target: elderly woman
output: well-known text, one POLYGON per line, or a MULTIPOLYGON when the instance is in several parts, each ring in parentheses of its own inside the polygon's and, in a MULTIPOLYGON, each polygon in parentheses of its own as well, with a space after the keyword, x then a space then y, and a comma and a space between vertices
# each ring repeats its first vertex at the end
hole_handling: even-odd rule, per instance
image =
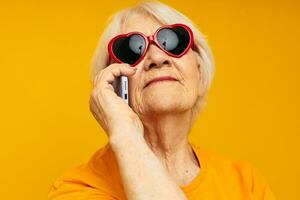
POLYGON ((109 142, 95 153, 88 162, 72 169, 56 180, 49 193, 49 199, 58 200, 185 200, 222 200, 249 199, 269 200, 275 198, 263 177, 250 165, 244 162, 223 157, 215 154, 189 141, 188 136, 193 123, 203 107, 208 89, 213 76, 213 61, 211 52, 203 36, 189 19, 179 12, 168 6, 158 2, 141 2, 133 7, 127 8, 115 14, 103 35, 94 56, 92 76, 94 86, 90 100, 90 109, 94 116, 108 136, 109 142), (120 76, 127 76, 129 83, 129 104, 117 95, 112 84, 120 76))

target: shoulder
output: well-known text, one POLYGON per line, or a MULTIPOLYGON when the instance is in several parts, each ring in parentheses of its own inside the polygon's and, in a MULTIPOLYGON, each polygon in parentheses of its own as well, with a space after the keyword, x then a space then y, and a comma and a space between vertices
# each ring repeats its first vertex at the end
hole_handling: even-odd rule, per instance
POLYGON ((200 164, 201 162, 201 154, 204 166, 206 169, 207 173, 209 173, 212 179, 223 183, 230 186, 238 186, 244 191, 246 191, 250 194, 255 197, 262 197, 267 200, 275 199, 264 176, 262 175, 260 171, 254 164, 249 161, 244 160, 240 159, 211 150, 202 147, 198 145, 194 145, 196 148, 200 157, 200 164))
POLYGON ((192 143, 191 143, 194 147, 198 154, 200 158, 200 163, 202 159, 202 163, 204 164, 206 168, 207 167, 217 170, 222 170, 220 169, 227 170, 232 170, 247 173, 245 172, 250 172, 254 167, 254 165, 248 161, 236 158, 232 156, 226 155, 223 153, 218 152, 204 147, 198 144, 192 143))
POLYGON ((52 184, 50 189, 48 193, 48 199, 54 200, 63 199, 68 199, 67 196, 76 197, 75 199, 85 199, 92 196, 103 197, 103 199, 108 199, 113 198, 118 194, 120 194, 120 185, 119 185, 115 170, 115 164, 109 150, 108 144, 96 151, 90 158, 87 162, 70 168, 62 173, 52 184), (81 197, 83 198, 76 198, 81 197))

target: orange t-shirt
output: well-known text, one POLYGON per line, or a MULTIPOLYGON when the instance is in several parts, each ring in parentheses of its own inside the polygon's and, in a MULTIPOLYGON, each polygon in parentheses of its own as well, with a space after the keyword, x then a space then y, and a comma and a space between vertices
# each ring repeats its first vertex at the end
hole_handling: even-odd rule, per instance
MULTIPOLYGON (((182 190, 186 195, 187 199, 192 200, 274 200, 275 198, 263 176, 250 164, 243 161, 231 159, 214 153, 190 142, 194 152, 200 163, 200 172, 189 185, 180 186, 182 190)), ((91 158, 87 163, 77 166, 66 172, 54 182, 48 194, 48 200, 124 200, 126 199, 116 159, 108 142, 104 147, 100 148, 91 158)))

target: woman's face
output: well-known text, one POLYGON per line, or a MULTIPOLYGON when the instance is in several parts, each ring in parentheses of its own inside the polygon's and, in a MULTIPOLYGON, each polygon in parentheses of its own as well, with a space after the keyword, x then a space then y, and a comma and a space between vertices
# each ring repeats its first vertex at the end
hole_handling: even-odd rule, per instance
MULTIPOLYGON (((142 61, 136 66, 137 70, 134 75, 129 77, 129 99, 131 108, 140 116, 147 116, 155 114, 173 113, 177 113, 191 109, 194 105, 201 89, 200 88, 200 77, 198 65, 195 52, 191 49, 183 56, 179 58, 172 57, 166 54, 153 43, 151 43, 142 61), (146 87, 145 86, 148 81, 159 76, 170 76, 175 78, 179 81, 162 81, 151 84, 146 87)), ((123 28, 124 33, 135 31, 143 32, 146 36, 151 35, 162 25, 152 18, 138 15, 134 15, 129 18, 127 23, 123 28)))

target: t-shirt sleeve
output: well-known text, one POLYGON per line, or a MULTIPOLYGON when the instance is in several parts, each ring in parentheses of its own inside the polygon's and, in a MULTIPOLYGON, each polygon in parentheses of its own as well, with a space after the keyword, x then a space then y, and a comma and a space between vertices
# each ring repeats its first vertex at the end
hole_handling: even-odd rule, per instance
POLYGON ((118 199, 104 190, 102 190, 98 188, 97 189, 91 186, 90 186, 83 182, 76 180, 65 180, 61 178, 58 178, 52 185, 48 193, 48 200, 118 200, 118 199))
POLYGON ((276 199, 273 192, 272 191, 263 175, 258 171, 256 167, 252 167, 252 181, 253 179, 252 186, 252 193, 254 198, 252 199, 257 200, 276 200, 276 199))

